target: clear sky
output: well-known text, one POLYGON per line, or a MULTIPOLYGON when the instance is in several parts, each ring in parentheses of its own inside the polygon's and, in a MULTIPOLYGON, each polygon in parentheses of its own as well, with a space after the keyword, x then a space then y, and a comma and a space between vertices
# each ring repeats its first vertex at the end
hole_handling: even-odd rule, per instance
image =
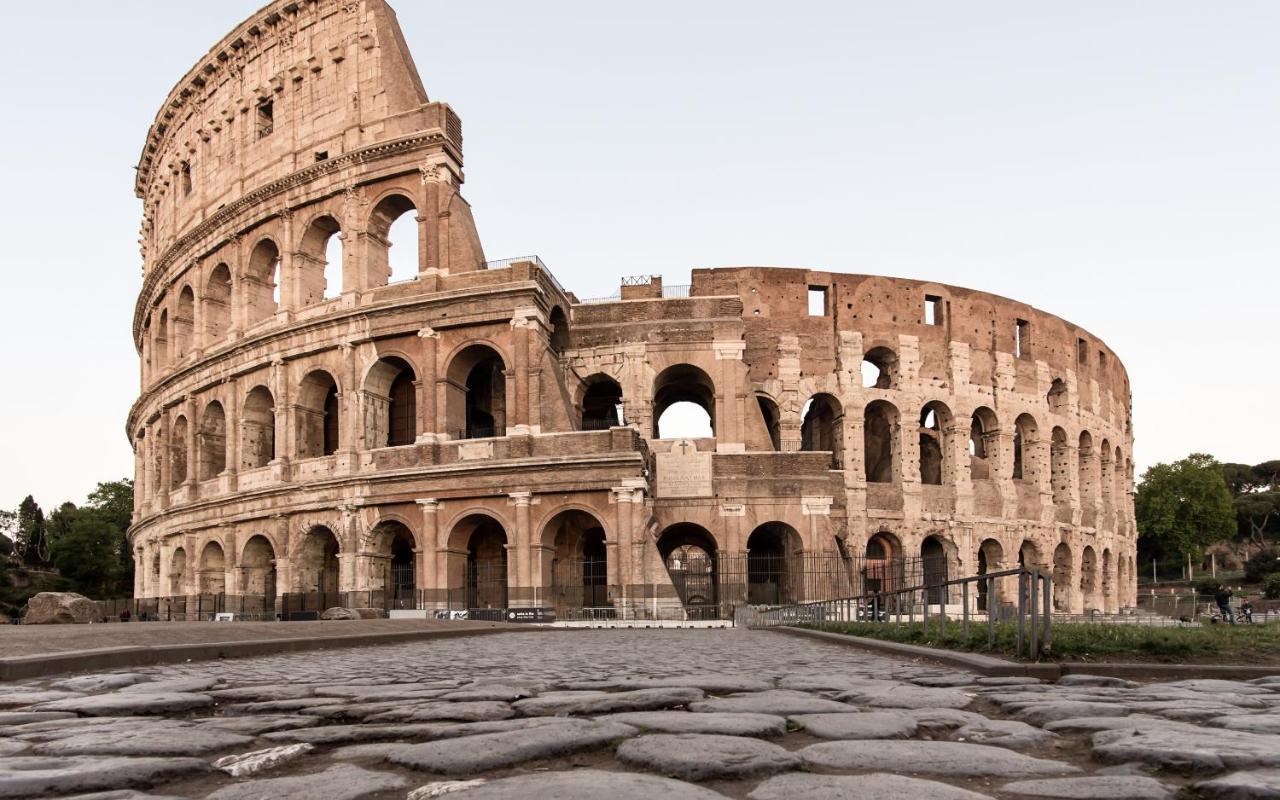
MULTIPOLYGON (((1137 468, 1197 451, 1249 463, 1280 456, 1277 296, 1280 292, 1280 3, 1179 1, 981 2, 454 2, 398 0, 398 15, 431 97, 449 102, 465 121, 467 186, 489 259, 537 253, 578 296, 608 295, 621 275, 652 273, 681 284, 694 266, 776 265, 905 276, 977 288, 1026 301, 1090 329, 1118 352, 1133 381, 1137 468)), ((171 87, 219 38, 262 4, 256 0, 73 0, 45 3, 8 1, 2 8, 8 40, 0 52, 3 263, 0 506, 12 508, 30 491, 47 508, 83 497, 97 482, 132 474, 132 455, 122 426, 139 384, 129 326, 140 279, 133 173, 148 125, 171 87)))

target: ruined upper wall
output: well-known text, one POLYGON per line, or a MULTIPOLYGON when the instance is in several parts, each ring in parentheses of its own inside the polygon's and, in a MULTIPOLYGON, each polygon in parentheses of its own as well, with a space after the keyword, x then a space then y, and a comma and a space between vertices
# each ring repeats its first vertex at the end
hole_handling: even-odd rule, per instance
POLYGON ((178 238, 217 211, 259 187, 284 178, 312 164, 378 143, 434 128, 446 130, 461 162, 461 127, 458 118, 443 104, 430 104, 392 9, 382 0, 276 0, 255 13, 214 46, 173 88, 151 126, 139 161, 135 189, 144 202, 142 244, 145 273, 178 238))

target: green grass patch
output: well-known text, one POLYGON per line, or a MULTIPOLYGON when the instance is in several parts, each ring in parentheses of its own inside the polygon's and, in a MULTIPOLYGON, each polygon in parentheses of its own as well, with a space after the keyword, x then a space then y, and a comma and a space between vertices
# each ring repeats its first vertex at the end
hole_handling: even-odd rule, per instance
MULTIPOLYGON (((1052 624, 1050 650, 1040 657, 1045 661, 1156 661, 1167 662, 1210 661, 1226 663, 1259 664, 1280 663, 1280 624, 1243 626, 1205 625, 1198 627, 1161 627, 1075 623, 1052 624)), ((926 629, 922 623, 905 624, 859 622, 845 623, 812 623, 801 627, 836 633, 1011 658, 1016 658, 1017 626, 1011 623, 996 624, 994 645, 990 644, 987 624, 970 623, 970 638, 964 639, 962 622, 949 620, 944 626, 932 620, 926 629)))

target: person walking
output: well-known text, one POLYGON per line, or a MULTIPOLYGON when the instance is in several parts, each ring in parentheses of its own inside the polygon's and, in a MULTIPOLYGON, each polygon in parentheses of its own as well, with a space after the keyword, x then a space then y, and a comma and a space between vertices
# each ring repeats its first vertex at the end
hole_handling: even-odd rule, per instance
POLYGON ((1235 625, 1235 620, 1230 609, 1230 603, 1233 593, 1229 586, 1224 585, 1220 585, 1214 596, 1217 605, 1221 613, 1222 619, 1230 624, 1235 625))

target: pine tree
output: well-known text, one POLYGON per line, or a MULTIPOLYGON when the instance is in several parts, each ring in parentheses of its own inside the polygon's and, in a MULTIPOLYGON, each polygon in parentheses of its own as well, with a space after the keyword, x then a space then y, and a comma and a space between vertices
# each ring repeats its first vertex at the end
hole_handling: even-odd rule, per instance
POLYGON ((15 549, 25 564, 32 566, 43 566, 49 562, 49 550, 44 513, 32 496, 28 495, 21 503, 18 510, 18 527, 15 549))

